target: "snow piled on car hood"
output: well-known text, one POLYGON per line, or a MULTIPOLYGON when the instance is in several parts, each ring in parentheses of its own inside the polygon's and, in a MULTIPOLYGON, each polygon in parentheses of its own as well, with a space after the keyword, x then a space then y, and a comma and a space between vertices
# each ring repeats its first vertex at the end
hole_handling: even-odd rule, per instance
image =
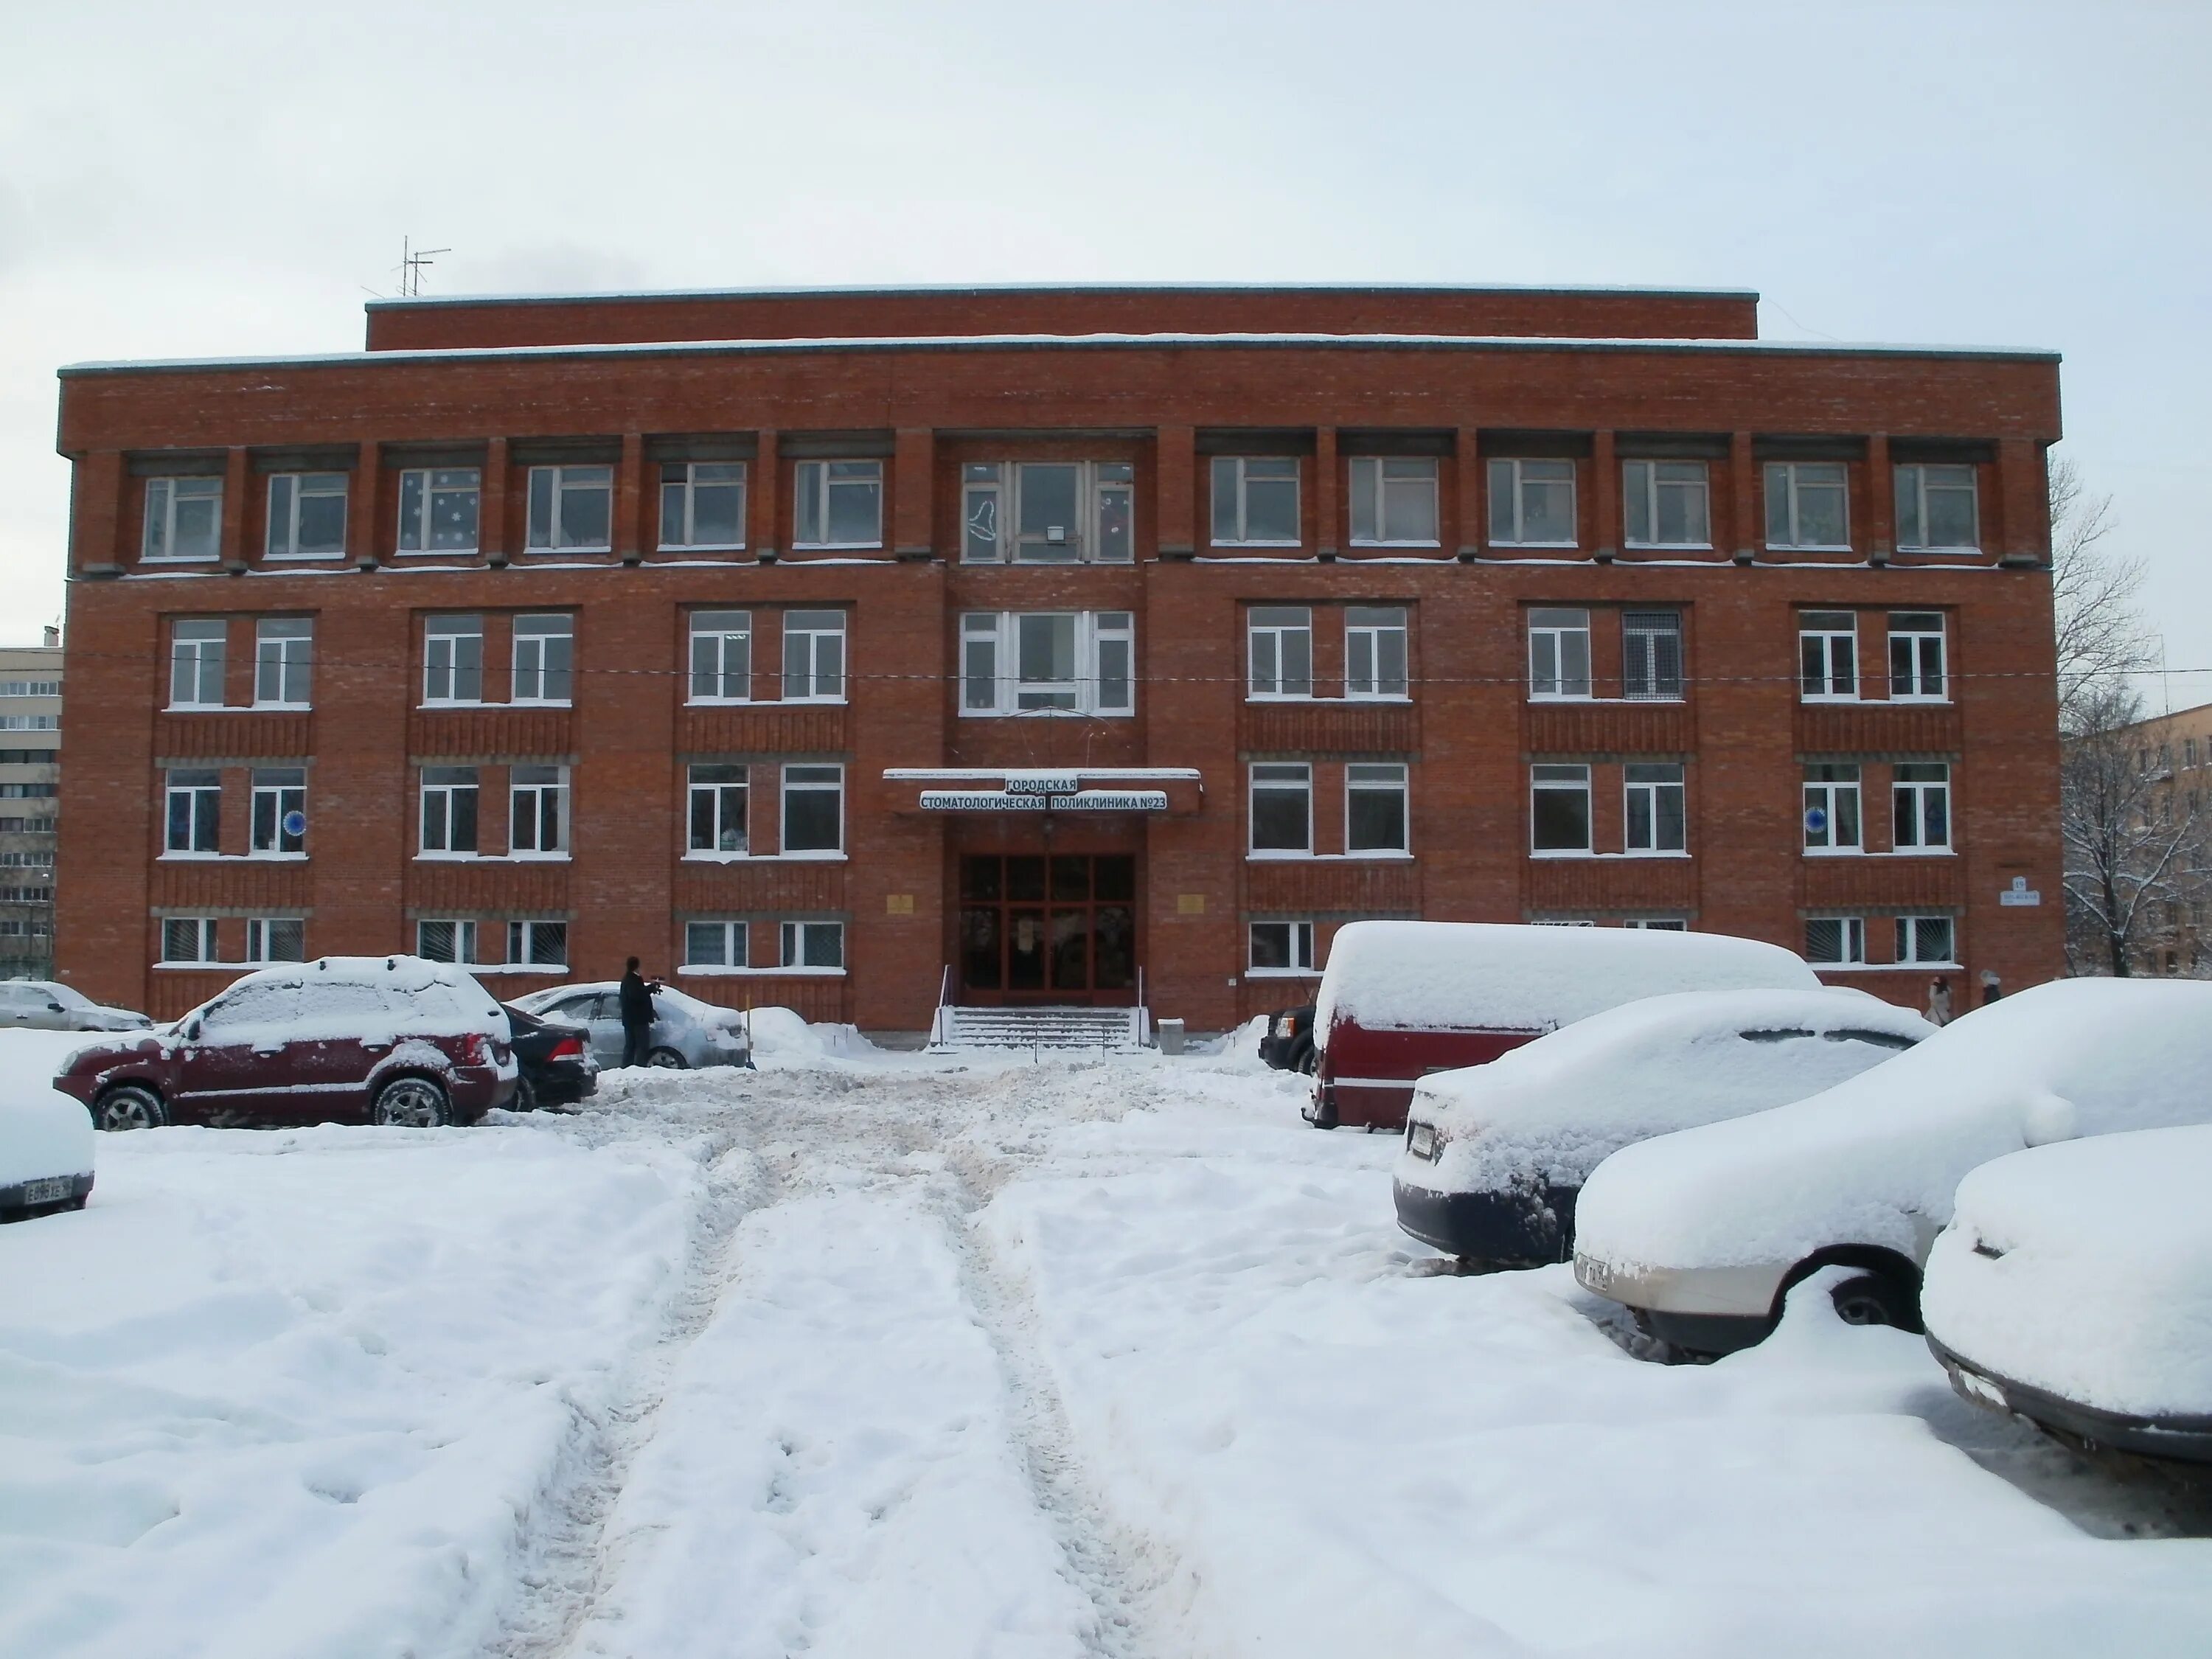
POLYGON ((1950 1215, 1954 1189, 1968 1170, 2033 1143, 2212 1120, 2212 982, 2073 979, 2035 988, 1970 1013, 1896 1059, 1809 1098, 1743 1119, 1692 1128, 1622 1149, 1592 1174, 1577 1211, 1578 1252, 1620 1267, 1671 1268, 1792 1264, 1827 1244, 1887 1246, 1918 1261, 1950 1215))
POLYGON ((2130 1414, 2212 1414, 2212 1126, 2197 1126, 2120 1134, 2024 1151, 1975 1170, 1959 1186, 1954 1224, 1938 1239, 1929 1261, 1922 1304, 1929 1334, 1977 1367, 2082 1405, 2130 1414))

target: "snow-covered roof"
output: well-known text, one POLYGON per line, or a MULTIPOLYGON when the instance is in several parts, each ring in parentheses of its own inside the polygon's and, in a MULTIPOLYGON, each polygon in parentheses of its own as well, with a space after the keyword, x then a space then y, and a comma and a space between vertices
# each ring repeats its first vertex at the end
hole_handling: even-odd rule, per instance
POLYGON ((908 283, 888 285, 800 285, 767 287, 504 293, 372 298, 365 306, 369 310, 654 301, 741 301, 787 298, 880 298, 906 295, 1140 295, 1216 294, 1544 295, 1759 300, 1757 290, 1616 285, 1384 283, 908 283))

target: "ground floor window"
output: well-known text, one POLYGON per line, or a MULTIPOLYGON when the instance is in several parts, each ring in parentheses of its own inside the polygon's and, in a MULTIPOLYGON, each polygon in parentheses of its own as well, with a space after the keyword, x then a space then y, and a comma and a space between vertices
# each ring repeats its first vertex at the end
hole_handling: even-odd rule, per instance
POLYGON ((250 919, 246 924, 246 961, 256 963, 300 962, 306 960, 304 946, 304 920, 296 918, 250 919))
POLYGON ((1531 768, 1531 848, 1537 853, 1589 852, 1592 849, 1590 768, 1586 764, 1539 764, 1531 768))
POLYGON ((749 963, 749 928, 744 921, 694 921, 686 923, 684 965, 688 967, 721 968, 744 968, 749 963))
POLYGON ((478 963, 483 960, 478 953, 478 923, 472 920, 426 920, 418 921, 416 933, 416 954, 429 961, 468 964, 478 963))
POLYGON ((842 970, 845 965, 843 922, 832 921, 797 921, 781 923, 781 965, 787 968, 842 970))
POLYGON ((216 918, 209 917, 170 917, 162 922, 161 961, 167 963, 212 963, 217 960, 216 918))
POLYGON ((564 969, 568 963, 566 921, 517 919, 507 923, 507 963, 511 966, 537 966, 564 969))
POLYGON ((1951 965, 1956 962, 1954 919, 1947 915, 1900 915, 1895 918, 1895 962, 1951 965))
POLYGON ((1804 952, 1807 961, 1817 965, 1860 965, 1866 962, 1866 929, 1863 917, 1814 917, 1806 921, 1804 952))
POLYGON ((1255 974, 1310 974, 1314 968, 1314 924, 1309 921, 1267 921, 1250 922, 1248 930, 1248 967, 1255 974))
POLYGON ((1622 925, 1627 928, 1647 931, 1686 932, 1689 930, 1686 919, 1677 917, 1628 918, 1622 925))

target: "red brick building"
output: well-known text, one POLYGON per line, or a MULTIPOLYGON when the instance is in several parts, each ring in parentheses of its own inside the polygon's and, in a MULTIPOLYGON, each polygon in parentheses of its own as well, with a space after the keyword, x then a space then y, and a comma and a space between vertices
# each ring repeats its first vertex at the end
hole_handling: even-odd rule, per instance
POLYGON ((63 371, 60 447, 75 465, 58 961, 88 994, 173 1014, 259 959, 418 949, 475 961, 503 992, 615 972, 629 952, 714 1001, 781 1003, 881 1031, 923 1030, 946 979, 959 1001, 1133 1002, 1204 1030, 1305 998, 1335 925, 1371 915, 1680 926, 1770 938, 1826 960, 1838 980, 1917 1004, 1931 973, 2033 983, 2062 963, 2045 449, 2059 436, 2057 361, 2050 354, 1764 343, 1750 294, 1320 289, 1014 289, 378 302, 364 353, 289 360, 84 365, 63 371))

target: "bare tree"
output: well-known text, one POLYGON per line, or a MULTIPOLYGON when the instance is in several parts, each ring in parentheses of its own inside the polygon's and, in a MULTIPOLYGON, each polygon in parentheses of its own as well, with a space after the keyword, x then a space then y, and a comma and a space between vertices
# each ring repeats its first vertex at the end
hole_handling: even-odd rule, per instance
POLYGON ((2146 570, 2141 559, 2118 555, 2105 544, 2113 528, 2111 495, 2089 494, 2072 461, 2062 459, 2051 464, 2047 476, 2061 730, 2069 734, 2090 732, 2112 714, 2111 693, 2155 663, 2154 635, 2135 604, 2146 570))
POLYGON ((2074 973, 2134 974, 2145 938, 2160 920, 2204 895, 2208 877, 2199 810, 2176 790, 2172 773, 2131 729, 2141 716, 2141 699, 2121 676, 2091 680, 2079 693, 2062 764, 2061 798, 2069 966, 2074 973))

